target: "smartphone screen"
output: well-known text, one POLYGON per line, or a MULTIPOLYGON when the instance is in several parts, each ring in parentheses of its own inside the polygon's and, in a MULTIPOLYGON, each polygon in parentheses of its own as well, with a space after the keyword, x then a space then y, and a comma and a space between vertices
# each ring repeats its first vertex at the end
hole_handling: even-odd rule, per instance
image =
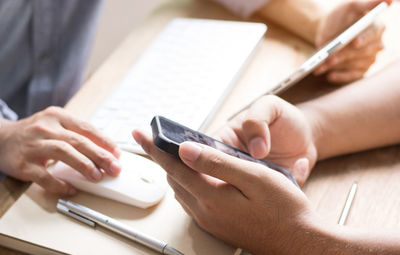
MULTIPOLYGON (((186 141, 191 141, 207 145, 223 152, 232 156, 245 160, 262 164, 283 174, 287 177, 297 186, 298 185, 294 178, 288 171, 267 161, 259 159, 254 158, 249 154, 229 145, 214 139, 206 135, 188 128, 170 120, 160 116, 156 116, 158 125, 159 125, 158 130, 163 136, 172 142, 177 145, 176 150, 178 150, 180 144, 186 141)), ((179 154, 176 151, 175 155, 179 154)))

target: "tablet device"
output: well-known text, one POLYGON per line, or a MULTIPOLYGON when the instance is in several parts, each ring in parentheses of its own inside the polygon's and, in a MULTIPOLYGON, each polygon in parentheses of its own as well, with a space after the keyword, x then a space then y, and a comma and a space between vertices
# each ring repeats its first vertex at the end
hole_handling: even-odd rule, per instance
POLYGON ((341 49, 348 44, 358 35, 374 22, 376 18, 380 13, 388 8, 388 4, 386 2, 382 2, 355 23, 334 39, 330 42, 324 46, 314 54, 295 71, 291 75, 281 82, 276 85, 270 93, 277 94, 287 89, 292 86, 314 70, 317 66, 327 59, 331 54, 341 49))
POLYGON ((308 59, 297 69, 286 78, 274 86, 268 91, 255 99, 249 104, 233 115, 230 120, 240 112, 248 108, 252 104, 260 98, 265 95, 272 94, 278 94, 282 92, 295 84, 313 71, 320 64, 324 61, 333 53, 341 49, 349 43, 358 35, 369 26, 374 22, 378 15, 388 8, 389 5, 385 2, 382 2, 370 11, 356 22, 335 38, 320 49, 308 59))

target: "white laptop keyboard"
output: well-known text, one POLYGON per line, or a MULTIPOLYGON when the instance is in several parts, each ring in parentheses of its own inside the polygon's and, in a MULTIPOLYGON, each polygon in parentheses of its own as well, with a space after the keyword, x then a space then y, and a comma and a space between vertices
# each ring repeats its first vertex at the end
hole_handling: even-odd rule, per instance
POLYGON ((245 64, 252 54, 266 30, 265 24, 237 22, 179 18, 171 21, 148 48, 122 81, 93 115, 90 121, 118 143, 122 149, 137 153, 143 153, 130 134, 134 128, 144 128, 150 130, 150 122, 153 116, 161 115, 197 130, 203 130, 218 109, 224 98, 230 91, 245 64))

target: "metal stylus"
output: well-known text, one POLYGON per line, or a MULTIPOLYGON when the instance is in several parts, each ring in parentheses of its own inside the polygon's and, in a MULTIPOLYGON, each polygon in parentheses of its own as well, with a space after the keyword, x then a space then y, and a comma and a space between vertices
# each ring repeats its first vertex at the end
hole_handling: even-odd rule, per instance
POLYGON ((358 186, 357 182, 354 182, 349 192, 344 206, 338 222, 339 225, 344 226, 345 224, 350 210, 356 193, 358 186))

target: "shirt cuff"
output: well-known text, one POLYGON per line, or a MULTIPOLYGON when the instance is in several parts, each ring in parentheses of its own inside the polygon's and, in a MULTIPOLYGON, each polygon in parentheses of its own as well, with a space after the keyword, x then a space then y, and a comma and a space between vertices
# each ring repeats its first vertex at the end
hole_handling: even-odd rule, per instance
POLYGON ((18 115, 8 107, 6 103, 0 99, 0 118, 8 119, 9 120, 16 121, 18 119, 18 115))
POLYGON ((242 17, 242 18, 246 18, 250 16, 255 12, 267 4, 269 0, 213 0, 219 3, 234 13, 242 17))

